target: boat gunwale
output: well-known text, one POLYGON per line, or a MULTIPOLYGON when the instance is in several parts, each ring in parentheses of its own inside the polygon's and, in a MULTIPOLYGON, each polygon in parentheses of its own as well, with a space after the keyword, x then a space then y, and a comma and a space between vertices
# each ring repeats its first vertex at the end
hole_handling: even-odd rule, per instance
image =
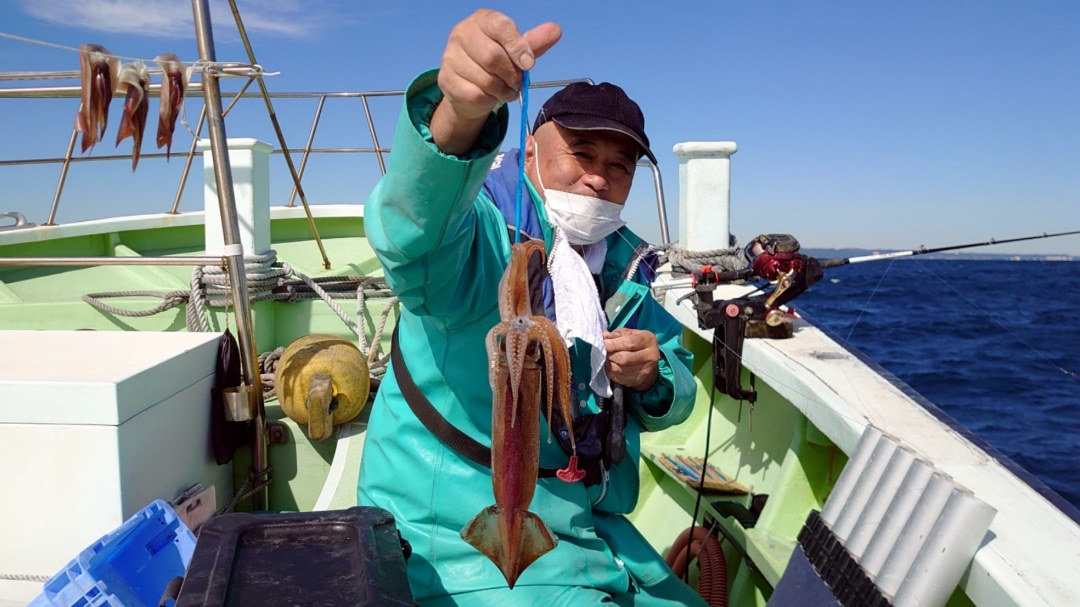
MULTIPOLYGON (((205 224, 205 210, 196 210, 173 214, 167 212, 113 217, 52 225, 38 225, 0 231, 0 247, 31 242, 42 242, 62 238, 81 237, 120 232, 180 227, 205 224)), ((364 218, 363 204, 338 203, 334 204, 311 205, 313 216, 326 219, 339 218, 364 218)), ((270 206, 270 221, 292 219, 307 219, 302 206, 270 206)))
MULTIPOLYGON (((771 387, 846 454, 851 454, 866 425, 873 424, 909 447, 998 511, 982 543, 975 553, 959 585, 971 600, 980 605, 1074 604, 1079 594, 1069 564, 1075 562, 1076 552, 1067 546, 1068 537, 1080 538, 1080 513, 1044 482, 1038 479, 849 343, 800 313, 793 340, 748 339, 744 343, 743 366, 771 387), (887 402, 851 399, 856 373, 876 382, 887 402), (1025 566, 1025 547, 1021 536, 1046 538, 1058 548, 1044 544, 1034 548, 1048 565, 1034 570, 1025 566), (895 418, 905 414, 923 417, 923 430, 939 425, 939 433, 949 444, 937 443, 895 418), (814 360, 827 364, 846 363, 851 367, 837 371, 848 383, 842 386, 836 383, 837 377, 818 373, 814 360), (993 481, 1007 481, 1015 478, 1015 489, 1025 489, 1031 493, 1017 493, 1005 485, 992 486, 993 481), (883 425, 871 420, 874 412, 887 416, 883 425), (910 411, 892 410, 888 406, 906 403, 910 411), (812 344, 817 350, 803 351, 800 344, 812 344), (935 450, 943 452, 950 457, 930 457, 935 450), (1046 558, 1048 549, 1061 558, 1046 558), (836 349, 831 357, 822 347, 836 349), (800 332, 810 339, 799 342, 800 332)), ((711 344, 712 331, 699 328, 690 302, 674 305, 678 298, 691 288, 673 281, 665 296, 665 306, 689 331, 711 344)), ((741 296, 753 290, 750 286, 728 285, 716 293, 717 300, 741 296)), ((664 272, 653 287, 664 288, 664 272)))
POLYGON ((881 376, 915 402, 995 460, 1000 463, 1037 493, 1041 495, 1080 526, 1080 509, 1067 500, 1044 481, 1022 466, 984 438, 956 419, 862 351, 822 324, 814 317, 801 310, 798 316, 818 329, 843 349, 881 376))

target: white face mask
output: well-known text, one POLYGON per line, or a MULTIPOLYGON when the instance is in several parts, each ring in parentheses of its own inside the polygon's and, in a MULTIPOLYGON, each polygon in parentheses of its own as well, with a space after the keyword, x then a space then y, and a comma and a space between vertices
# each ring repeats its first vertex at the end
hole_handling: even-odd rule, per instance
POLYGON ((587 245, 597 243, 616 231, 626 223, 621 218, 622 205, 595 197, 544 188, 541 177, 538 152, 539 146, 534 143, 535 150, 536 171, 545 200, 545 206, 549 220, 561 229, 566 235, 569 242, 576 245, 587 245))
POLYGON ((594 197, 548 189, 544 189, 547 214, 550 220, 562 230, 571 244, 582 245, 593 244, 602 240, 625 224, 620 217, 623 206, 594 197))

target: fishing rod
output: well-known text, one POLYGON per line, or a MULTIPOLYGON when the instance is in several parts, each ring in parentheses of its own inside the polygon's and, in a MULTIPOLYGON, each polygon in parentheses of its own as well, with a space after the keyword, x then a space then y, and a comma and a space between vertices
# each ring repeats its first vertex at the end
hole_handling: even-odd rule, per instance
MULTIPOLYGON (((980 242, 929 248, 922 246, 916 249, 842 258, 833 258, 818 260, 819 265, 823 269, 864 262, 898 258, 977 247, 1080 234, 1080 230, 1050 233, 1007 239, 993 239, 980 242)), ((789 235, 774 234, 759 236, 747 246, 747 255, 754 260, 763 252, 768 256, 775 256, 778 249, 775 241, 772 247, 767 246, 768 239, 781 239, 785 242, 779 249, 786 249, 785 253, 793 253, 798 250, 799 244, 789 235)), ((719 283, 731 282, 739 280, 745 280, 756 276, 772 278, 753 267, 747 268, 714 273, 714 280, 719 283)))
POLYGON ((999 240, 995 239, 982 242, 851 257, 820 260, 801 253, 799 241, 790 234, 763 234, 749 242, 745 250, 752 264, 746 269, 718 272, 708 265, 691 273, 694 290, 683 298, 692 297, 700 328, 713 330, 713 385, 721 392, 741 401, 754 402, 757 395, 752 382, 749 390, 741 385, 741 354, 744 338, 764 338, 783 339, 793 336, 792 311, 781 308, 822 278, 826 268, 877 260, 919 255, 975 247, 1079 234, 1079 230, 999 240), (713 299, 714 292, 720 284, 753 278, 757 277, 776 283, 773 291, 721 300, 713 299))
POLYGON ((987 241, 966 244, 928 248, 921 246, 917 249, 843 258, 836 258, 820 260, 820 264, 822 268, 836 267, 849 264, 927 254, 969 248, 1025 241, 1030 240, 1080 234, 1080 230, 1076 230, 1049 234, 1045 232, 1038 235, 1029 236, 1000 240, 991 238, 987 241))

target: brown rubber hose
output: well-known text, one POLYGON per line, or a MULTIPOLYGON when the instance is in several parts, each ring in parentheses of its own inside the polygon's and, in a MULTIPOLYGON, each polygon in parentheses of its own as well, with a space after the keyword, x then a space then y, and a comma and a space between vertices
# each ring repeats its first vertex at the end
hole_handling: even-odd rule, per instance
POLYGON ((726 561, 720 542, 703 527, 695 526, 683 531, 676 539, 668 553, 666 559, 674 574, 681 578, 685 576, 690 561, 697 557, 699 567, 699 575, 698 592, 711 607, 727 607, 727 572, 726 561))

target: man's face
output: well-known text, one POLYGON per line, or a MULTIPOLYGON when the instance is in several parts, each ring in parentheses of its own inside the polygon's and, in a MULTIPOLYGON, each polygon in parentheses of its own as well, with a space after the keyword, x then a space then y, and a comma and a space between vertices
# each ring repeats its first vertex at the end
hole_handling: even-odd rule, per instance
POLYGON ((526 172, 539 191, 541 183, 546 188, 594 197, 618 204, 624 204, 629 194, 640 149, 636 142, 624 134, 607 130, 574 130, 565 128, 553 122, 545 122, 526 142, 526 172), (537 179, 538 170, 542 179, 537 179))

